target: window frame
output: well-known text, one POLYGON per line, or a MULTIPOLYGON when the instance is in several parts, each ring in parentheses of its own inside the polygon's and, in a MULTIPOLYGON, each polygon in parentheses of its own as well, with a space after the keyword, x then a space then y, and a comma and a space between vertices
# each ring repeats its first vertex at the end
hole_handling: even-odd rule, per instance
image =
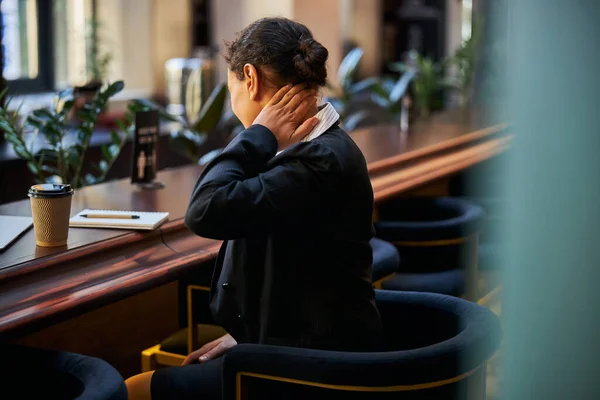
POLYGON ((37 13, 38 55, 38 73, 37 77, 12 80, 5 80, 5 84, 8 89, 8 94, 30 94, 53 91, 55 86, 53 58, 54 53, 53 42, 54 44, 53 25, 53 0, 36 0, 37 13))

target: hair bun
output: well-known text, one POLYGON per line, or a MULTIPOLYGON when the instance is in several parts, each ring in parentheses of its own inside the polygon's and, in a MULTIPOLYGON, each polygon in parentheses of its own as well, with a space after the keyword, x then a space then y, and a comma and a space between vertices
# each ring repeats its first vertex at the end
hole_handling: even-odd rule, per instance
POLYGON ((298 51, 294 58, 294 65, 297 76, 302 80, 310 84, 315 84, 321 86, 325 85, 327 76, 326 63, 328 57, 328 53, 327 49, 314 39, 310 38, 302 38, 298 43, 298 51))

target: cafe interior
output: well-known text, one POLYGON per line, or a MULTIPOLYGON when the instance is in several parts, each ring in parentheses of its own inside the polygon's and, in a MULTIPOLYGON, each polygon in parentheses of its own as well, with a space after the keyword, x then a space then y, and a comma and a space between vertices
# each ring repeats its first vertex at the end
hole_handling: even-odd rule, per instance
POLYGON ((593 222, 600 191, 591 171, 599 169, 597 74, 600 6, 596 1, 426 0, 1 0, 2 89, 0 120, 0 399, 128 399, 126 379, 141 373, 180 366, 190 353, 228 333, 210 312, 216 278, 214 271, 223 240, 195 235, 184 221, 194 187, 203 171, 232 145, 246 129, 231 108, 225 47, 245 26, 263 17, 284 17, 304 24, 328 51, 326 84, 319 92, 319 103, 332 105, 339 123, 363 154, 373 192, 371 281, 384 332, 384 349, 376 352, 347 352, 241 342, 221 357, 222 399, 580 399, 600 398, 600 387, 593 371, 599 352, 597 334, 598 224, 593 222))

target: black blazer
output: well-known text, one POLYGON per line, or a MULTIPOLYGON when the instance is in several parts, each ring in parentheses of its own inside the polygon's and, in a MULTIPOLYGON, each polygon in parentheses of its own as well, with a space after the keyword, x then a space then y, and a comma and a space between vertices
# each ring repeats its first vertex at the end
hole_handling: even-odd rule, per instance
POLYGON ((277 156, 278 142, 270 130, 260 125, 253 125, 241 133, 203 171, 195 188, 185 218, 186 225, 198 236, 225 240, 216 261, 211 290, 211 309, 215 319, 240 343, 246 342, 326 349, 366 351, 377 350, 382 343, 382 325, 375 305, 371 277, 372 251, 369 242, 374 233, 372 223, 373 193, 364 157, 347 133, 335 125, 315 140, 295 144, 277 156))

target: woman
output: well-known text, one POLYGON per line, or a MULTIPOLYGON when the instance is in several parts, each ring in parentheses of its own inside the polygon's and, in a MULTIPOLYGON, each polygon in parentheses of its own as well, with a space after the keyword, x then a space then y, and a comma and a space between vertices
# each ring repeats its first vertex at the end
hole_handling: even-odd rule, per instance
POLYGON ((369 242, 373 234, 372 221, 373 194, 364 158, 352 139, 336 124, 339 117, 330 105, 318 108, 315 96, 318 88, 325 85, 327 52, 304 25, 282 18, 266 18, 255 22, 244 29, 236 40, 227 45, 228 82, 233 110, 246 128, 228 147, 205 168, 194 190, 185 218, 186 225, 199 236, 224 240, 216 262, 211 291, 211 309, 216 320, 229 333, 189 355, 182 366, 139 375, 127 381, 131 399, 182 399, 219 399, 221 390, 220 356, 238 343, 256 343, 348 351, 377 351, 382 337, 381 321, 375 305, 371 279, 372 251, 369 242))

